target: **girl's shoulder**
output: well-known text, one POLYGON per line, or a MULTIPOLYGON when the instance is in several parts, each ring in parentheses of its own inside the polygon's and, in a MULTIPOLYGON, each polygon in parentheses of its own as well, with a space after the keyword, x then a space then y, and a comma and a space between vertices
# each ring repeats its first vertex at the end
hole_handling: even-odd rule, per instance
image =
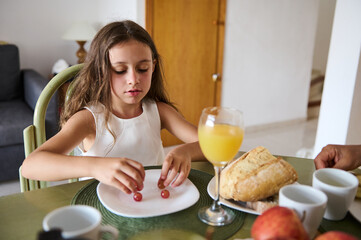
POLYGON ((102 104, 98 102, 99 103, 93 102, 91 102, 87 104, 84 108, 85 109, 93 113, 93 114, 96 113, 104 113, 104 112, 106 109, 106 107, 102 104))
POLYGON ((90 136, 95 136, 96 132, 95 126, 94 119, 92 115, 88 110, 84 109, 82 109, 71 116, 67 122, 64 125, 61 130, 61 131, 66 138, 70 142, 79 141, 75 146, 74 142, 74 147, 77 145, 84 139, 90 136))
POLYGON ((74 114, 65 124, 64 127, 68 128, 79 129, 86 129, 90 130, 94 128, 95 127, 94 122, 94 118, 92 113, 86 109, 82 109, 74 114))
POLYGON ((161 113, 162 112, 167 111, 167 109, 171 106, 163 102, 157 101, 150 99, 144 99, 142 103, 142 107, 148 109, 153 109, 150 111, 158 111, 160 115, 161 113))
POLYGON ((159 113, 160 112, 176 112, 176 111, 173 107, 166 103, 162 102, 155 102, 156 106, 157 105, 159 113))
POLYGON ((170 105, 166 103, 162 102, 156 102, 160 118, 162 123, 178 119, 183 118, 181 114, 174 108, 170 105))

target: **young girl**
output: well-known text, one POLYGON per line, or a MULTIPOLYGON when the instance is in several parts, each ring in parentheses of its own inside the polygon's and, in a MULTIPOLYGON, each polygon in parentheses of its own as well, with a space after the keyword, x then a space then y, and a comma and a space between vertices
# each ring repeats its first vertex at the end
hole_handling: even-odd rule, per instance
POLYGON ((86 61, 74 84, 73 93, 67 104, 61 118, 62 130, 38 148, 25 159, 22 168, 22 175, 27 178, 48 181, 54 181, 82 177, 93 177, 101 182, 118 188, 128 194, 142 189, 145 175, 143 165, 159 165, 163 163, 160 179, 164 180, 164 185, 175 187, 183 183, 189 174, 192 160, 200 160, 204 158, 199 146, 196 127, 185 120, 176 110, 168 99, 163 86, 163 77, 160 57, 150 36, 143 28, 131 21, 109 23, 99 31, 92 42, 86 61), (164 128, 186 143, 175 148, 165 157, 159 131, 164 128), (78 147, 83 152, 82 156, 68 156, 69 152, 78 147))

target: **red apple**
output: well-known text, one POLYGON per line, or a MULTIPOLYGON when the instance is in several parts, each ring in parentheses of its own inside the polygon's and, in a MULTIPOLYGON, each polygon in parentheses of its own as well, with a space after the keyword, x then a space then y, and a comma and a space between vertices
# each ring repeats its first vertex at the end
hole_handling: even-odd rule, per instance
POLYGON ((268 240, 273 239, 284 240, 288 239, 297 240, 309 240, 309 237, 296 213, 292 210, 288 208, 284 207, 277 206, 271 208, 267 210, 261 215, 257 217, 252 227, 251 232, 252 238, 255 240, 268 240))
POLYGON ((349 234, 339 231, 330 231, 325 233, 324 233, 315 238, 315 240, 357 240, 359 239, 349 234))

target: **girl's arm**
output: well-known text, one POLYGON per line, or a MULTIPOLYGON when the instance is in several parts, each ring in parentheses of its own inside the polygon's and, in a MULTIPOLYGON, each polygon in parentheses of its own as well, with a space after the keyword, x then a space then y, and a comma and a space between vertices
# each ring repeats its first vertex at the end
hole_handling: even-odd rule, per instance
POLYGON ((96 130, 93 116, 88 110, 82 110, 72 116, 64 126, 60 132, 32 152, 24 161, 21 170, 23 176, 27 178, 48 181, 56 181, 73 178, 84 177, 93 177, 102 182, 116 187, 127 193, 133 192, 143 188, 143 182, 145 174, 143 167, 140 163, 126 158, 111 158, 72 156, 66 155, 82 142, 86 143, 90 145, 94 142, 96 130))
POLYGON ((171 150, 167 155, 162 166, 161 179, 164 180, 164 185, 167 186, 174 180, 172 184, 173 187, 179 186, 185 181, 189 174, 191 167, 191 161, 200 161, 205 159, 205 158, 199 146, 197 128, 193 125, 185 120, 183 116, 172 107, 164 103, 158 102, 157 105, 160 116, 162 129, 165 128, 172 134, 177 137, 185 143, 171 150))

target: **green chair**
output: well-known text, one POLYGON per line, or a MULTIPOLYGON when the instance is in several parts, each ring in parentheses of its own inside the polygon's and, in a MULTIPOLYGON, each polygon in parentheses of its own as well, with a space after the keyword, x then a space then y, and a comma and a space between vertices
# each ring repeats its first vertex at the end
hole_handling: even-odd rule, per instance
MULTIPOLYGON (((53 77, 46 86, 41 93, 38 99, 35 107, 33 120, 33 124, 24 129, 23 134, 24 140, 25 156, 26 158, 29 154, 46 141, 45 126, 45 117, 48 105, 51 98, 54 94, 61 86, 72 78, 75 77, 82 67, 82 64, 78 64, 70 67, 64 70, 58 74, 53 77)), ((20 167, 19 171, 19 175, 21 191, 22 192, 38 189, 45 188, 48 186, 48 182, 44 181, 39 181, 27 179, 22 176, 20 167)), ((71 90, 71 85, 68 89, 65 100, 65 102, 71 90)), ((69 182, 77 181, 77 179, 73 179, 69 182)))

